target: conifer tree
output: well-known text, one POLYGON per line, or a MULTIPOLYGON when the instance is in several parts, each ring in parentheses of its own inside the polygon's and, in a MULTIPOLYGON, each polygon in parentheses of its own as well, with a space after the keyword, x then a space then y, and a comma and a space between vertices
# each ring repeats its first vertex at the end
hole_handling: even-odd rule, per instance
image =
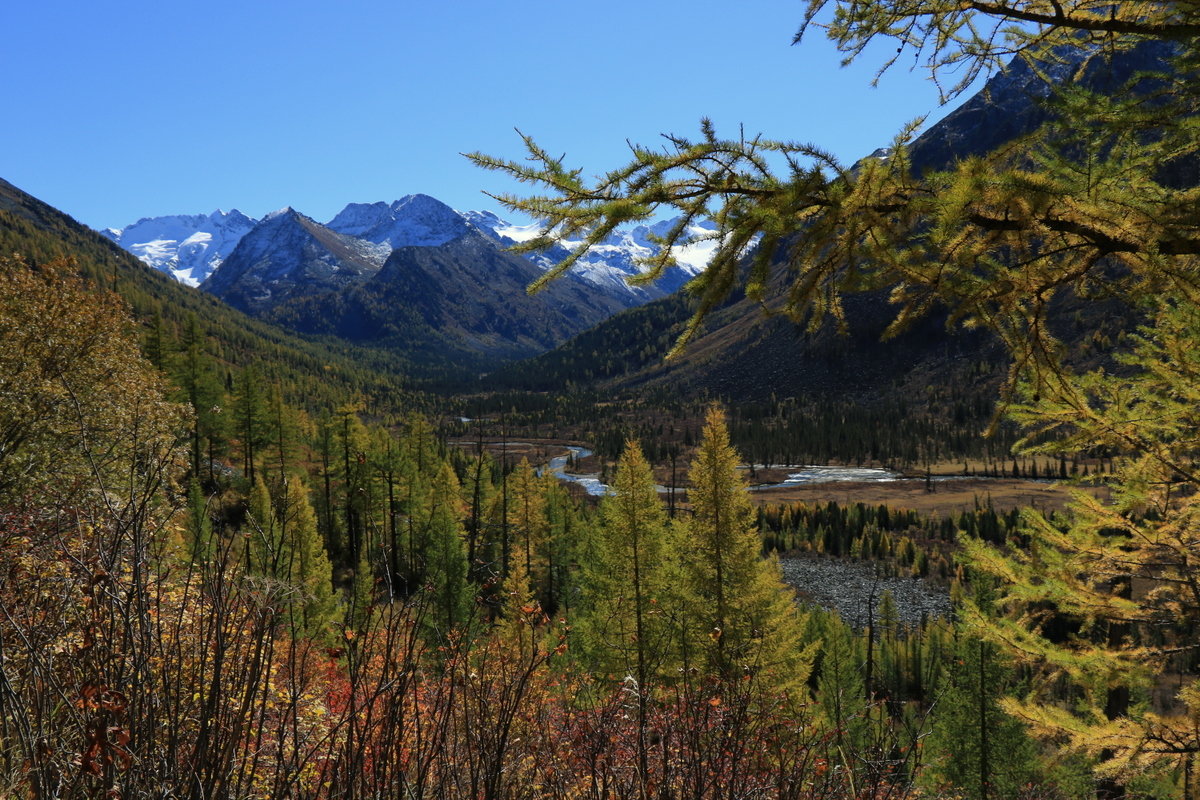
POLYGON ((193 475, 189 482, 186 535, 188 551, 193 562, 199 564, 207 563, 214 555, 216 550, 216 543, 213 538, 212 524, 208 511, 207 502, 197 478, 193 475))
POLYGON ((357 572, 358 566, 369 560, 367 534, 372 504, 373 483, 370 473, 367 456, 370 446, 369 433, 358 414, 360 407, 355 404, 345 404, 337 409, 336 436, 338 474, 341 480, 341 517, 344 566, 351 567, 357 572))
POLYGON ((521 558, 513 558, 509 574, 504 579, 502 585, 503 600, 497 632, 502 639, 515 643, 521 655, 523 661, 536 656, 541 648, 541 639, 546 620, 525 567, 525 561, 521 558))
POLYGON ((571 605, 578 597, 578 571, 574 566, 579 563, 582 541, 586 536, 580 508, 567 491, 565 483, 546 470, 539 479, 545 504, 546 534, 546 583, 543 595, 544 609, 548 615, 566 615, 571 605))
POLYGON ((925 780, 942 790, 951 786, 973 800, 996 800, 1018 795, 1023 786, 1038 782, 1033 743, 1019 721, 1003 712, 999 703, 1008 675, 993 644, 973 637, 961 637, 951 652, 944 689, 937 698, 931 735, 925 748, 929 768, 925 780))
POLYGON ((806 681, 814 648, 802 646, 802 625, 791 591, 782 580, 777 562, 762 559, 760 536, 752 524, 753 514, 744 479, 738 472, 738 456, 730 444, 722 410, 714 406, 708 410, 700 444, 689 471, 689 498, 693 513, 686 526, 688 539, 683 556, 688 591, 695 605, 693 634, 712 674, 730 682, 748 674, 761 675, 770 686, 798 688, 806 681))
POLYGON ((372 465, 382 486, 380 499, 387 505, 382 530, 389 583, 394 594, 408 581, 405 557, 407 552, 402 535, 402 507, 403 477, 407 471, 404 450, 387 430, 376 430, 373 435, 372 450, 372 465))
POLYGON ((193 408, 190 442, 193 475, 212 477, 211 460, 213 446, 218 437, 223 391, 212 361, 206 351, 206 338, 195 314, 189 314, 180 344, 181 350, 175 361, 174 378, 182 390, 183 398, 193 408), (202 472, 206 460, 210 463, 202 472))
POLYGON ((283 559, 282 527, 276 513, 270 492, 261 475, 257 475, 248 498, 248 507, 246 561, 248 571, 254 574, 279 579, 287 579, 287 567, 283 559))
POLYGON ((287 566, 287 579, 300 593, 301 600, 296 605, 300 613, 303 630, 314 636, 325 631, 334 620, 337 608, 332 581, 332 566, 318 529, 316 516, 309 498, 309 490, 302 478, 292 476, 285 480, 283 487, 283 512, 280 520, 283 541, 281 559, 287 566))
POLYGON ((637 693, 637 752, 639 776, 649 775, 649 747, 647 739, 649 708, 659 673, 668 661, 670 635, 660 599, 667 576, 667 517, 655 486, 653 475, 636 440, 629 439, 619 461, 611 494, 601 504, 601 524, 594 529, 583 566, 587 607, 581 624, 592 670, 633 679, 631 690, 637 693))
POLYGON ((648 686, 657 663, 661 665, 666 645, 660 607, 668 551, 666 514, 657 495, 650 469, 637 442, 629 439, 618 463, 611 494, 602 500, 600 525, 594 525, 582 563, 586 610, 581 625, 590 641, 586 646, 595 669, 601 673, 634 676, 640 686, 648 686))
POLYGON ((236 382, 236 391, 234 405, 235 425, 242 452, 242 472, 252 485, 257 477, 256 470, 261 448, 268 442, 266 423, 267 417, 265 391, 258 368, 252 363, 244 369, 236 382))
POLYGON ((545 498, 542 484, 529 460, 523 457, 509 478, 508 485, 510 496, 508 500, 508 527, 511 546, 510 563, 514 560, 522 560, 525 574, 538 597, 543 596, 546 583, 548 528, 545 512, 545 498))
POLYGON ((304 426, 297 411, 289 407, 284 401, 282 387, 276 379, 269 387, 265 405, 265 420, 267 431, 264 437, 265 444, 264 465, 269 461, 270 467, 268 471, 277 480, 281 480, 296 462, 296 455, 304 426))
POLYGON ((430 610, 426 615, 425 622, 435 635, 443 638, 468 623, 472 603, 467 577, 468 570, 463 542, 464 536, 461 521, 461 504, 460 489, 456 475, 449 463, 444 463, 434 479, 431 489, 427 546, 423 554, 425 579, 429 594, 430 610))
POLYGON ((476 562, 484 557, 482 550, 487 544, 488 511, 495 496, 494 478, 495 466, 491 458, 480 448, 469 463, 466 479, 462 482, 469 510, 466 526, 467 538, 467 557, 474 570, 476 562))
POLYGON ((423 418, 413 417, 408 420, 401 440, 400 457, 401 480, 399 508, 403 518, 401 544, 403 556, 402 574, 404 590, 410 592, 417 590, 426 583, 426 553, 431 543, 431 514, 434 509, 432 490, 442 463, 435 456, 431 429, 423 418))
POLYGON ((817 686, 817 699, 836 743, 836 751, 849 760, 850 755, 865 750, 869 723, 866 710, 865 683, 863 676, 863 660, 858 654, 853 631, 834 614, 823 615, 820 630, 821 652, 817 686))
POLYGON ((170 354, 175 350, 175 344, 161 313, 155 313, 144 340, 143 350, 150 363, 163 372, 169 372, 170 363, 170 354))

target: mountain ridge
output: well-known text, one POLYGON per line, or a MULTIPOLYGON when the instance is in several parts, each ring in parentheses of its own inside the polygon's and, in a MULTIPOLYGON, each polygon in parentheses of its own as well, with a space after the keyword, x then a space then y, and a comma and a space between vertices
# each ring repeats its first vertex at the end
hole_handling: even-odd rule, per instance
MULTIPOLYGON (((391 202, 349 203, 323 226, 342 235, 360 239, 390 250, 406 246, 439 246, 472 230, 506 248, 535 236, 537 225, 516 225, 489 211, 457 211, 428 194, 409 194, 391 202)), ((235 231, 228 225, 218 231, 214 218, 223 213, 145 217, 121 229, 105 228, 101 233, 151 266, 193 286, 199 286, 219 268, 244 237, 278 211, 255 221, 235 209, 227 214, 247 221, 235 231)), ((627 308, 673 293, 704 269, 715 245, 708 241, 676 249, 679 266, 670 268, 655 284, 631 286, 626 279, 642 272, 635 260, 651 255, 650 235, 664 233, 675 221, 667 220, 614 233, 582 258, 570 274, 622 300, 627 308)), ((526 256, 544 271, 565 257, 578 241, 526 256)), ((699 225, 692 227, 692 234, 703 237, 713 228, 699 225)))

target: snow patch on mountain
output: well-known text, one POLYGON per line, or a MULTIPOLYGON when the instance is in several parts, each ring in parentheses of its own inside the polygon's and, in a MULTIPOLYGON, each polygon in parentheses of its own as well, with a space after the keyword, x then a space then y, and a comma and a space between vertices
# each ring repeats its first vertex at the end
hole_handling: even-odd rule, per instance
MULTIPOLYGON (((651 236, 665 236, 679 220, 674 218, 615 232, 592 248, 571 268, 578 276, 598 286, 622 290, 643 301, 669 293, 704 270, 715 252, 719 242, 712 236, 717 226, 707 220, 687 226, 686 238, 693 241, 671 248, 679 272, 669 277, 665 286, 630 286, 626 279, 642 273, 643 269, 636 261, 651 257, 657 246, 651 236)), ((535 238, 540 232, 540 225, 518 225, 507 222, 491 212, 462 212, 463 217, 498 243, 508 247, 535 238)), ((582 240, 566 240, 544 252, 528 254, 529 258, 544 269, 549 269, 583 244, 582 240)))
POLYGON ((436 247, 461 236, 473 228, 464 217, 445 204, 427 195, 413 194, 402 198, 390 204, 380 202, 368 204, 350 203, 325 226, 342 234, 384 245, 392 249, 409 246, 436 247))
MULTIPOLYGON (((489 211, 457 211, 429 195, 411 194, 393 202, 350 203, 323 227, 342 236, 341 252, 353 251, 353 258, 381 264, 394 249, 413 246, 439 247, 472 231, 481 233, 503 248, 532 239, 541 232, 537 224, 514 224, 489 211)), ((111 229, 101 232, 148 264, 191 286, 199 286, 230 254, 242 238, 259 223, 238 212, 219 212, 207 215, 157 217, 144 219, 123 229, 111 229)), ((692 242, 672 248, 677 265, 651 286, 629 286, 627 279, 641 274, 644 268, 636 262, 654 253, 653 236, 665 236, 677 220, 664 220, 615 232, 584 255, 573 267, 572 275, 636 304, 669 294, 705 269, 717 246, 712 223, 700 223, 689 226, 687 236, 692 242)), ((546 271, 582 245, 582 239, 558 243, 545 252, 527 254, 528 259, 546 271)), ((298 214, 289 207, 267 214, 260 223, 269 223, 298 214)), ((255 250, 270 249, 270 236, 256 235, 255 250)), ((287 250, 287 242, 280 241, 276 247, 287 250)))
POLYGON ((122 229, 109 228, 100 232, 148 265, 173 276, 176 280, 194 287, 204 281, 225 259, 245 234, 255 226, 256 222, 235 209, 229 212, 218 210, 208 215, 176 215, 145 218, 122 229))

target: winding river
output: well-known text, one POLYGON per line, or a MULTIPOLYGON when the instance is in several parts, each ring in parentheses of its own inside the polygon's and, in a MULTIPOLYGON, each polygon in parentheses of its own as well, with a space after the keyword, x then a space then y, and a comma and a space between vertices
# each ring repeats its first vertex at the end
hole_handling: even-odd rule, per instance
POLYGON ((600 482, 598 473, 586 474, 575 474, 566 472, 566 466, 571 458, 582 459, 592 455, 593 451, 586 448, 570 446, 570 455, 558 456, 550 460, 547 469, 561 480, 576 483, 583 487, 589 495, 600 496, 611 494, 611 488, 607 485, 600 482))

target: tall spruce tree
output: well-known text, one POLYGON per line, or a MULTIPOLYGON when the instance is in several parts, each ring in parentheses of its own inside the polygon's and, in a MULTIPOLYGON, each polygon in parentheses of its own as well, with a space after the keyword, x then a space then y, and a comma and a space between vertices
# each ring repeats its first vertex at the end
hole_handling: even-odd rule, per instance
POLYGON ((192 472, 197 478, 211 480, 213 448, 218 439, 224 440, 220 430, 223 389, 213 361, 206 351, 206 337, 195 314, 189 314, 180 343, 180 350, 173 362, 172 376, 180 388, 183 400, 190 404, 193 410, 191 420, 190 445, 192 472))
POLYGON ((368 462, 370 443, 369 432, 359 417, 360 405, 349 403, 338 408, 335 424, 337 473, 341 482, 340 507, 341 511, 338 552, 344 567, 355 570, 356 576, 361 565, 369 562, 368 526, 370 522, 374 484, 368 462))
POLYGON ((194 563, 203 564, 207 562, 215 555, 217 544, 214 538, 207 500, 196 477, 192 476, 189 481, 186 534, 186 547, 194 563))
POLYGON ((648 720, 650 704, 660 672, 670 663, 670 636, 661 596, 670 574, 668 567, 668 519, 654 483, 652 472, 637 441, 627 439, 612 488, 613 493, 602 501, 600 526, 595 526, 583 565, 586 609, 580 623, 582 637, 592 671, 622 679, 633 678, 633 685, 626 688, 635 693, 637 705, 637 758, 639 773, 644 781, 649 772, 648 720))
POLYGON ((266 397, 265 389, 258 367, 251 363, 241 373, 235 383, 234 409, 236 434, 241 446, 242 456, 242 472, 252 485, 257 477, 257 465, 261 456, 260 452, 268 440, 266 397))
POLYGON ((1019 795, 1023 787, 1038 783, 1041 779, 1035 768, 1035 748, 1023 725, 1002 711, 1000 703, 1011 671, 1002 661, 995 645, 975 637, 961 637, 950 652, 947 673, 932 719, 932 731, 924 749, 928 767, 925 779, 931 787, 941 791, 955 790, 971 800, 996 800, 1019 795))
POLYGON ((261 475, 257 474, 248 498, 248 514, 246 534, 246 566, 248 571, 256 575, 279 579, 287 579, 287 568, 283 552, 282 529, 271 494, 261 475))
POLYGON ((442 639, 468 624, 472 606, 472 598, 467 577, 468 567, 465 554, 460 487, 452 467, 444 462, 433 479, 429 500, 427 545, 422 555, 429 606, 424 618, 425 625, 437 638, 442 639))
POLYGON ((525 574, 537 596, 543 599, 547 582, 548 561, 546 551, 548 543, 548 522, 546 518, 544 487, 532 465, 526 458, 522 458, 508 480, 509 497, 507 526, 510 540, 510 571, 514 560, 522 560, 525 574))
POLYGON ((332 582, 332 566, 317 525, 316 515, 310 500, 308 487, 302 478, 293 475, 283 482, 282 514, 280 515, 282 560, 286 565, 286 577, 299 593, 299 601, 292 604, 294 611, 298 612, 300 628, 309 635, 325 634, 336 619, 337 601, 332 582))
POLYGON ((835 614, 822 615, 819 632, 821 647, 817 684, 817 699, 836 747, 834 751, 843 759, 845 767, 849 768, 856 754, 866 751, 870 724, 863 672, 864 661, 857 648, 854 632, 835 614))
POLYGON ((741 680, 745 675, 758 675, 766 686, 780 688, 800 688, 807 679, 814 649, 803 645, 803 625, 790 588, 782 580, 777 562, 763 559, 761 538, 753 523, 754 516, 745 481, 737 469, 739 460, 729 440, 722 410, 715 406, 709 409, 698 450, 689 470, 688 498, 693 512, 685 527, 687 539, 682 558, 687 590, 693 602, 692 637, 713 675, 727 681, 741 680))

